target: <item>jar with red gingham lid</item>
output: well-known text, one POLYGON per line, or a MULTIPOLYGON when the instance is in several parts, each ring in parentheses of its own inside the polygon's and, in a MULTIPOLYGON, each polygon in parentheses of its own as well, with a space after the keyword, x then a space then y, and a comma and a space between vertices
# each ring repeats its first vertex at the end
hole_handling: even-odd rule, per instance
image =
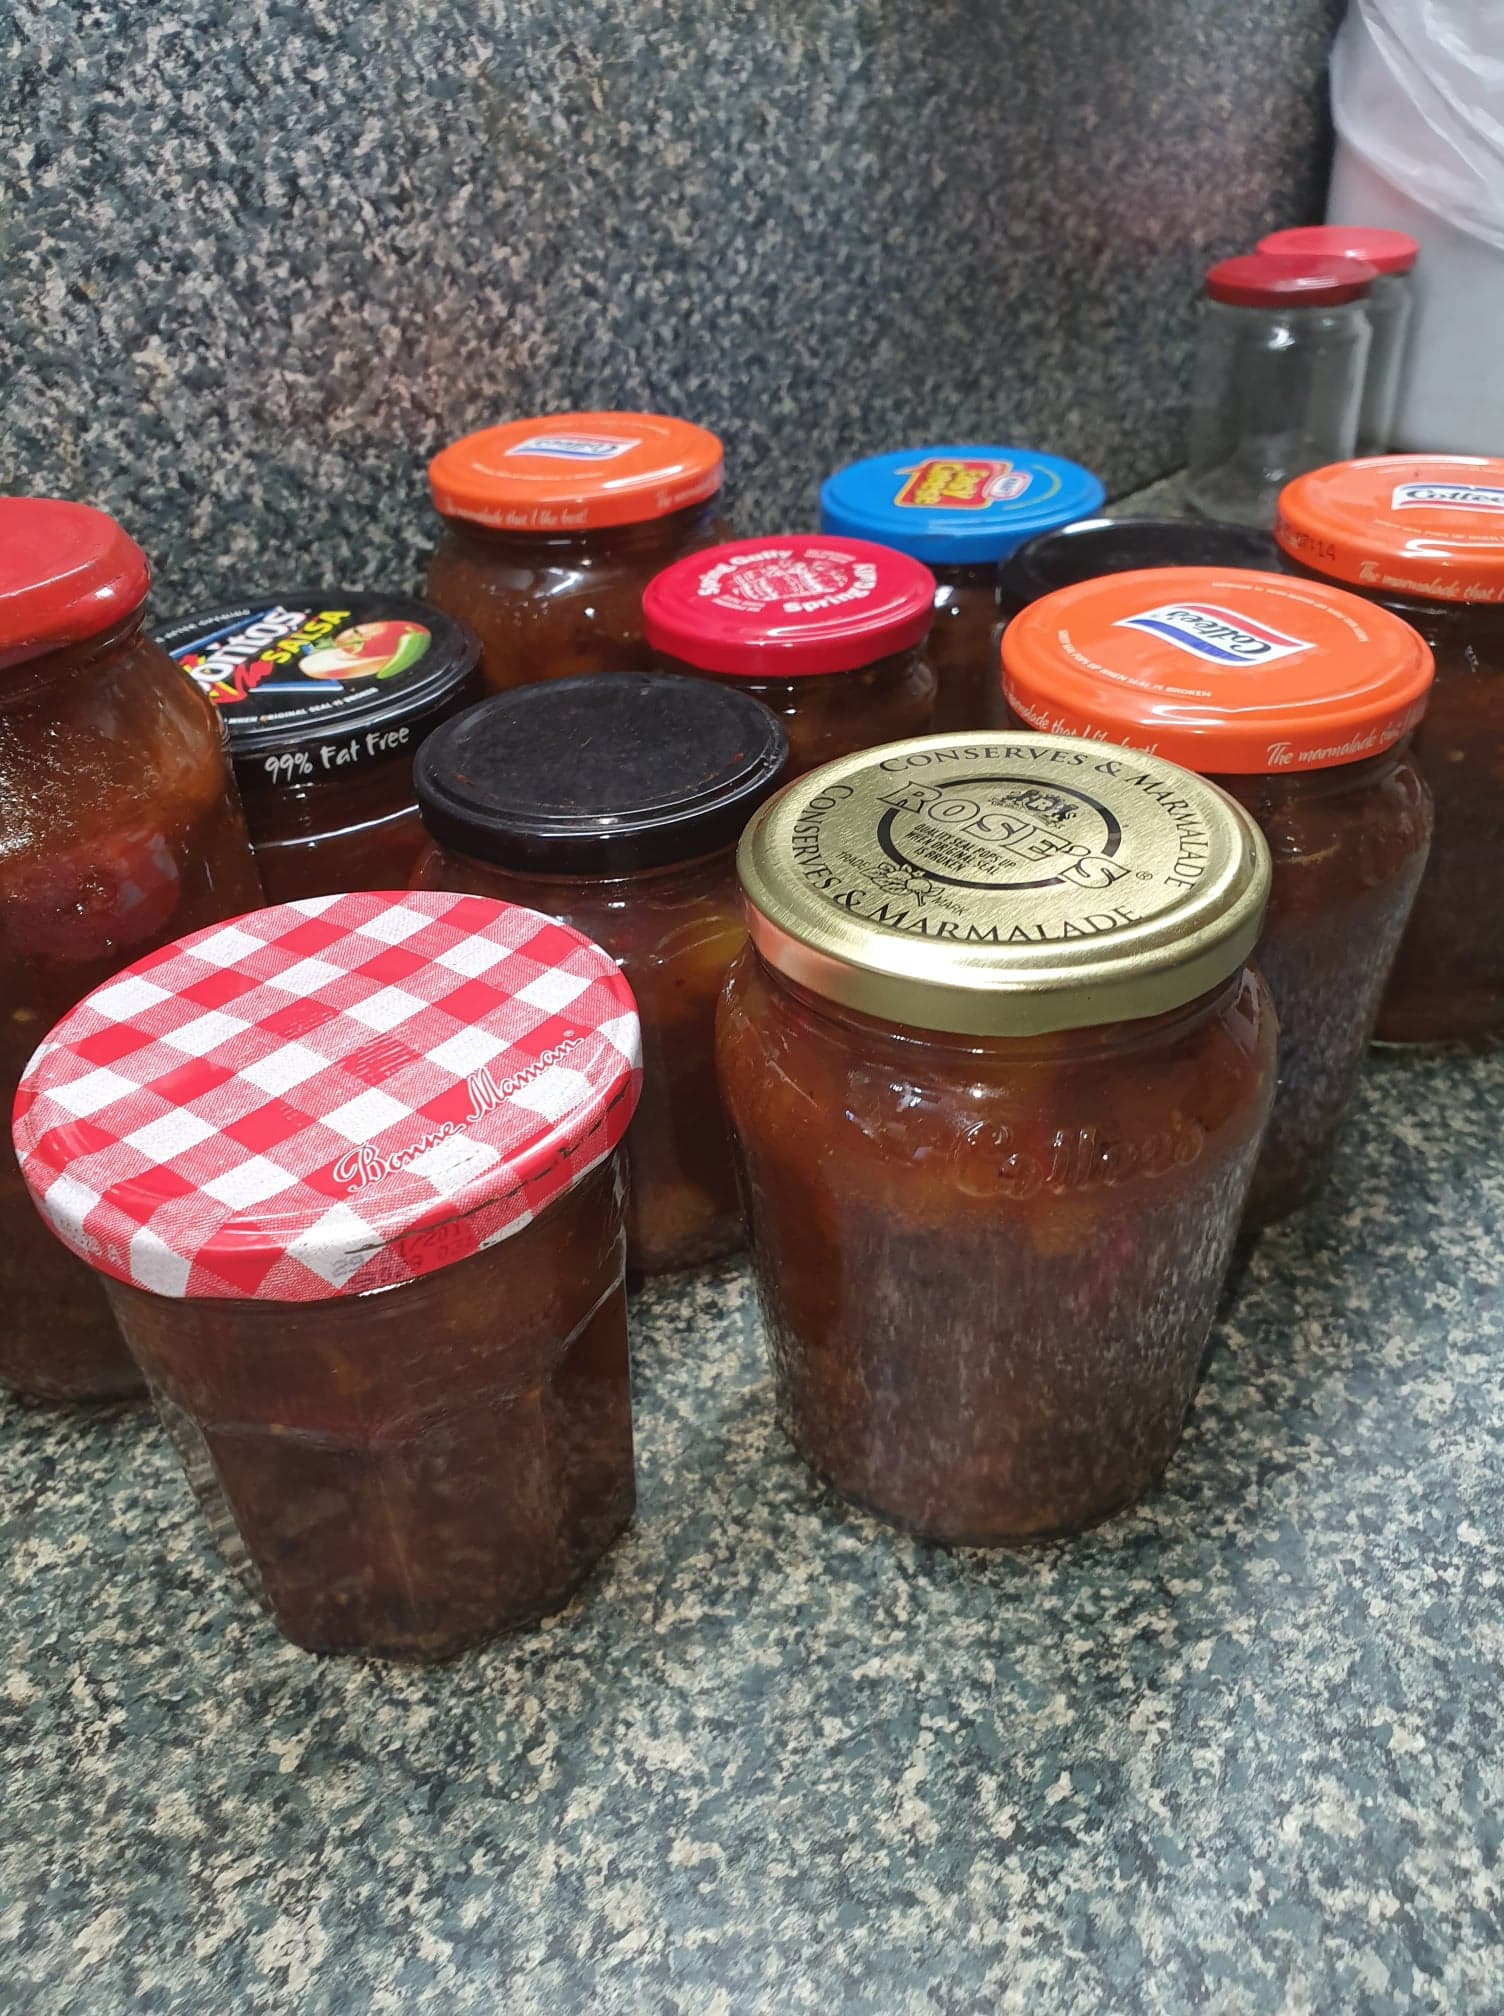
POLYGON ((435 1659, 558 1607, 629 1520, 634 1497, 625 1311, 622 1140, 641 1089, 636 1002, 614 961, 580 933, 523 907, 453 893, 350 894, 269 908, 175 941, 92 992, 52 1030, 25 1070, 15 1108, 16 1153, 37 1206, 62 1241, 96 1270, 211 1519, 288 1638, 309 1649, 435 1659))

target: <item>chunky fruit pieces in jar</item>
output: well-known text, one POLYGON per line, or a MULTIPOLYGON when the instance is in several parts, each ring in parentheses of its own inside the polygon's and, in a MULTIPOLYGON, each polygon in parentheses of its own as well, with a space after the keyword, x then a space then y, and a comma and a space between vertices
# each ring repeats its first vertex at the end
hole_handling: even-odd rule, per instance
POLYGON ((801 994, 745 952, 722 1009, 721 1072, 740 1147, 782 1422, 800 1453, 847 1496, 911 1528, 947 1541, 985 1543, 1075 1529, 1134 1499, 1166 1464, 1178 1440, 1272 1094, 1275 1023, 1262 983, 1247 974, 1176 1014, 1137 1024, 1030 1039, 970 1040, 887 1026, 801 994))
POLYGON ((155 1392, 212 1528, 245 1555, 250 1579, 287 1637, 307 1650, 435 1660, 559 1609, 628 1522, 635 1497, 623 1265, 620 1153, 513 1238, 452 1266, 369 1296, 300 1305, 170 1300, 110 1281, 109 1297, 155 1392))
MULTIPOLYGON (((51 500, 0 499, 0 1006, 0 1090, 8 1105, 28 1059, 58 1016, 109 974, 173 935, 256 906, 261 894, 213 710, 141 630, 149 570, 138 548, 103 513, 51 500)), ((8 1315, 0 1345, 0 1378, 24 1393, 57 1400, 107 1399, 140 1392, 141 1380, 90 1270, 55 1241, 32 1207, 8 1140, 0 1148, 0 1206, 6 1228, 0 1280, 8 1315)))

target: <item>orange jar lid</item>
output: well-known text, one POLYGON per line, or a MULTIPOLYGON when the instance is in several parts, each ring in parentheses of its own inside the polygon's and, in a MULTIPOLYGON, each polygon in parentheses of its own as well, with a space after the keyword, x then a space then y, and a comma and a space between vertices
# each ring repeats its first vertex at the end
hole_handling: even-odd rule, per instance
POLYGON ((468 435, 441 450, 428 465, 431 494, 438 511, 504 531, 535 532, 590 530, 651 521, 710 499, 723 483, 723 450, 717 436, 688 422, 666 416, 624 412, 575 412, 513 421, 468 435))
POLYGON ((1504 602, 1504 458, 1430 454, 1386 456, 1332 464, 1294 479, 1281 493, 1275 534, 1283 550, 1314 571, 1362 588, 1432 601, 1482 603, 1504 602))
POLYGON ((1376 755, 1399 741, 1421 717, 1433 676, 1432 653, 1414 628, 1370 602, 1323 584, 1242 570, 1173 567, 1091 579, 1042 597, 1010 622, 1003 635, 1003 684, 1011 710, 1034 728, 1115 742, 1159 755, 1203 774, 1256 774, 1332 767, 1376 755))

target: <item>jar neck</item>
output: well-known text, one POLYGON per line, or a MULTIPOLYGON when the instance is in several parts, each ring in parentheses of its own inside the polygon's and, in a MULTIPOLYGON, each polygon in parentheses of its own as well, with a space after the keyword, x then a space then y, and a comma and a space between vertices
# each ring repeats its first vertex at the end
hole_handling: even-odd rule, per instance
POLYGON ((1310 803, 1378 785, 1393 775, 1410 748, 1411 739, 1408 735, 1381 752, 1354 762, 1283 772, 1213 774, 1211 780, 1254 813, 1285 803, 1310 803))
POLYGON ((79 675, 96 672, 101 660, 134 646, 140 639, 145 618, 145 603, 93 637, 30 657, 0 670, 0 708, 33 701, 52 688, 79 675))
POLYGON ((734 874, 735 844, 684 859, 636 870, 594 874, 585 868, 549 873, 499 863, 442 840, 434 844, 443 852, 455 856, 483 871, 538 891, 537 907, 549 911, 558 907, 556 896, 583 888, 605 899, 617 893, 654 891, 676 881, 722 880, 734 874))
POLYGON ((579 555, 650 553, 658 547, 674 547, 711 525, 721 498, 718 492, 709 499, 681 510, 623 525, 565 528, 556 530, 496 528, 462 516, 442 514, 449 536, 491 552, 540 552, 560 560, 579 555))
MULTIPOLYGON (((1454 628, 1495 633, 1504 642, 1504 587, 1499 601, 1473 601, 1442 597, 1428 598, 1389 589, 1378 583, 1357 583, 1323 571, 1286 551, 1285 564, 1295 575, 1313 579, 1376 603, 1420 631, 1427 638, 1454 628)), ((1375 554, 1366 564, 1389 569, 1404 564, 1399 555, 1375 554)))
POLYGON ((758 952, 753 952, 768 986, 813 1020, 843 1031, 867 1043, 942 1051, 955 1058, 969 1057, 1024 1066, 1084 1062, 1146 1048, 1191 1032, 1223 1012, 1242 982, 1242 968, 1216 987, 1162 1013, 1132 1020, 1028 1035, 978 1036, 887 1022, 818 995, 779 972, 758 952))

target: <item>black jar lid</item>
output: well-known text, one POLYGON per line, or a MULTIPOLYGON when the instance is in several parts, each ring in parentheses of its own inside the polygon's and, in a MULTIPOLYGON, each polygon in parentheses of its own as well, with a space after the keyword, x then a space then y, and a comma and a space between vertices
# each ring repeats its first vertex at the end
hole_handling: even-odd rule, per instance
POLYGON ((1252 528, 1173 517, 1088 518, 1037 536, 1016 550, 999 568, 999 598, 1004 614, 1013 614, 1044 595, 1094 577, 1151 568, 1198 566, 1289 572, 1273 535, 1252 528))
POLYGON ((753 811, 779 786, 788 761, 788 743, 781 723, 759 700, 717 683, 660 673, 615 673, 552 679, 489 699, 454 717, 426 741, 415 763, 415 787, 424 823, 439 844, 504 868, 538 874, 602 876, 636 872, 706 855, 735 844, 753 811))
POLYGON ((158 640, 214 702, 225 724, 238 775, 272 784, 305 785, 345 778, 353 768, 412 756, 423 736, 460 702, 478 664, 479 642, 465 624, 410 596, 322 587, 260 590, 219 607, 176 620, 156 633, 158 640))

